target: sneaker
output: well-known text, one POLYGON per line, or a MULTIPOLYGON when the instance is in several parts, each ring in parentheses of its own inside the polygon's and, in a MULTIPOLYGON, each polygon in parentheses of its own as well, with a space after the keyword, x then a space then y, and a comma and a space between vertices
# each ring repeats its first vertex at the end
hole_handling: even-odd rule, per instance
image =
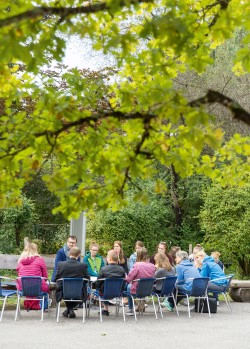
POLYGON ((163 303, 160 304, 164 307, 168 309, 167 310, 170 312, 173 312, 173 308, 171 304, 166 300, 165 299, 163 303))
MULTIPOLYGON (((107 316, 109 316, 110 312, 108 311, 103 309, 102 311, 102 315, 107 316)), ((100 315, 100 312, 97 313, 100 315)))
POLYGON ((130 316, 134 316, 134 313, 132 309, 129 310, 129 311, 125 313, 125 315, 130 316))
POLYGON ((51 307, 52 303, 52 299, 49 299, 48 306, 51 307))
POLYGON ((219 301, 217 301, 217 306, 219 306, 219 301))

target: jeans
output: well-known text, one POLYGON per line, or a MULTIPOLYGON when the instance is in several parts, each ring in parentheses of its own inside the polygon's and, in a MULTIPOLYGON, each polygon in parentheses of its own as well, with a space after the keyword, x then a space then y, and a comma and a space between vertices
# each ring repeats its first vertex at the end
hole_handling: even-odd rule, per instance
MULTIPOLYGON (((133 303, 132 298, 128 296, 127 299, 128 297, 128 302, 129 310, 132 310, 133 308, 133 303)), ((131 285, 130 283, 127 287, 127 293, 131 295, 133 297, 135 297, 135 294, 132 294, 130 293, 131 285)))

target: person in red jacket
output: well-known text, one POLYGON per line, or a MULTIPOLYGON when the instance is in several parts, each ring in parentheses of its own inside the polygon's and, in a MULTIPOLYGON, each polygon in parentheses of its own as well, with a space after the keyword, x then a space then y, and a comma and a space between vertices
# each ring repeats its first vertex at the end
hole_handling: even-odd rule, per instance
MULTIPOLYGON (((40 276, 46 278, 48 277, 48 273, 46 265, 44 260, 38 253, 37 245, 34 243, 28 243, 25 247, 19 259, 18 264, 16 269, 19 277, 24 276, 40 276)), ((49 286, 43 278, 41 288, 42 292, 47 294, 49 291, 49 286)), ((17 290, 22 291, 21 279, 17 279, 17 290)), ((47 301, 47 297, 45 297, 45 303, 44 308, 46 309, 48 306, 47 301)))

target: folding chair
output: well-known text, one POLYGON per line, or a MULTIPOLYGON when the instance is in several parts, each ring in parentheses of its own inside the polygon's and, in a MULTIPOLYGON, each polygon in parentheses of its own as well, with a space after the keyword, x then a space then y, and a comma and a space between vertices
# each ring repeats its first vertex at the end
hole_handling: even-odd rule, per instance
MULTIPOLYGON (((149 296, 152 300, 156 320, 158 318, 157 315, 154 300, 152 293, 155 281, 155 278, 142 278, 140 279, 136 279, 131 282, 138 282, 136 293, 135 295, 129 293, 125 291, 124 293, 126 296, 131 297, 131 298, 133 305, 133 310, 135 321, 137 321, 137 317, 135 309, 135 305, 134 301, 138 299, 139 304, 138 305, 139 309, 140 310, 142 302, 146 300, 149 296)), ((143 312, 139 311, 139 314, 143 314, 143 312)))
POLYGON ((8 280, 12 282, 14 282, 14 280, 10 278, 0 276, 0 301, 4 302, 3 303, 0 317, 0 321, 1 323, 4 312, 6 304, 8 298, 14 295, 16 295, 16 290, 11 290, 6 288, 2 288, 2 280, 8 280))
POLYGON ((229 299, 228 300, 227 293, 228 292, 233 276, 234 278, 234 274, 229 274, 231 275, 227 275, 224 277, 211 280, 210 279, 210 283, 217 282, 215 281, 222 280, 226 280, 226 283, 223 290, 218 291, 216 290, 209 290, 209 284, 208 287, 208 293, 211 293, 219 295, 219 294, 223 294, 226 304, 231 314, 232 314, 232 310, 229 299))
POLYGON ((45 294, 47 295, 42 294, 44 293, 41 289, 43 279, 47 280, 47 278, 45 278, 37 276, 23 276, 21 277, 17 278, 21 280, 22 290, 17 292, 17 304, 15 316, 15 321, 17 321, 17 317, 22 315, 21 314, 20 300, 25 300, 27 296, 29 300, 33 300, 42 301, 41 310, 41 321, 43 321, 44 307, 45 297, 47 297, 48 305, 48 317, 49 315, 49 293, 45 294))
MULTIPOLYGON (((201 278, 194 278, 192 279, 193 281, 191 293, 187 293, 183 291, 179 292, 177 288, 177 292, 176 295, 178 298, 178 295, 183 296, 183 295, 186 296, 187 299, 188 309, 189 318, 191 318, 190 309, 189 297, 193 297, 197 299, 198 299, 198 310, 200 307, 200 300, 202 299, 206 299, 208 309, 209 317, 211 317, 210 309, 209 304, 208 296, 207 291, 208 283, 210 280, 210 278, 205 278, 199 277, 201 278)), ((203 308, 202 306, 202 310, 203 312, 203 308)))
POLYGON ((120 315, 119 314, 120 304, 122 305, 123 316, 124 322, 125 320, 125 313, 123 301, 123 289, 125 281, 123 278, 105 278, 103 279, 98 279, 98 281, 102 281, 104 282, 103 291, 103 295, 100 295, 98 291, 94 291, 93 294, 97 297, 98 297, 99 302, 99 306, 100 322, 102 322, 102 309, 101 302, 108 301, 112 299, 116 299, 116 316, 120 315))
MULTIPOLYGON (((64 300, 62 301, 78 302, 76 303, 82 302, 83 292, 84 287, 88 288, 87 287, 89 280, 84 278, 62 278, 57 280, 57 282, 62 282, 63 289, 62 290, 62 299, 58 304, 57 302, 56 314, 57 324, 59 321, 59 316, 61 301, 64 300)), ((83 302, 83 323, 85 322, 86 310, 86 302, 83 302)))
POLYGON ((156 281, 163 280, 161 293, 159 294, 155 292, 152 292, 152 296, 153 295, 157 297, 158 305, 158 314, 160 310, 161 318, 163 318, 163 315, 160 303, 160 299, 168 297, 172 297, 174 302, 175 307, 177 314, 178 317, 179 315, 179 313, 176 304, 174 293, 173 294, 174 291, 177 279, 177 276, 173 276, 169 277, 157 278, 156 281))

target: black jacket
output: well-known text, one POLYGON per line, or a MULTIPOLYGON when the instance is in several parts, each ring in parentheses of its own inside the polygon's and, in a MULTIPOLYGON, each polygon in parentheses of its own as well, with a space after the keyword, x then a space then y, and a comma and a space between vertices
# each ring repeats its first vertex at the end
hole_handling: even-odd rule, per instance
MULTIPOLYGON (((115 264, 110 264, 101 268, 101 269, 98 275, 98 279, 107 278, 124 278, 125 276, 125 272, 123 267, 119 265, 115 264)), ((103 292, 103 286, 104 282, 103 281, 99 281, 97 280, 96 284, 96 288, 99 289, 100 292, 103 292)))
MULTIPOLYGON (((74 259, 71 259, 67 261, 62 261, 57 264, 57 270, 55 280, 57 280, 61 278, 85 278, 89 279, 89 276, 86 263, 78 262, 78 261, 74 259)), ((57 284, 56 297, 56 301, 59 302, 63 297, 63 285, 62 281, 58 281, 57 284)), ((87 289, 86 285, 84 285, 83 290, 83 298, 82 296, 83 301, 86 301, 87 295, 87 289)))

